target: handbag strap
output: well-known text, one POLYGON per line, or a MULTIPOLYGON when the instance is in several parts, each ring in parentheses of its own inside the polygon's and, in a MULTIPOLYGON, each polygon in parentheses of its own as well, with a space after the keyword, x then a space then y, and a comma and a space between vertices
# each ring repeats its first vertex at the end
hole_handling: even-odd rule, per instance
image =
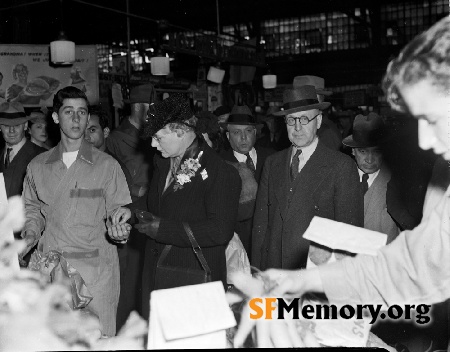
MULTIPOLYGON (((203 269, 206 273, 209 278, 211 275, 211 271, 209 266, 202 252, 201 248, 198 244, 188 223, 182 222, 183 226, 191 244, 193 250, 203 269)), ((172 247, 172 245, 166 245, 163 250, 161 255, 157 262, 157 266, 160 266, 165 258, 167 257, 168 253, 172 247)))
POLYGON ((198 244, 188 223, 184 222, 183 221, 183 226, 190 241, 194 252, 200 262, 203 269, 209 277, 210 275, 211 277, 211 271, 203 254, 201 248, 198 244))

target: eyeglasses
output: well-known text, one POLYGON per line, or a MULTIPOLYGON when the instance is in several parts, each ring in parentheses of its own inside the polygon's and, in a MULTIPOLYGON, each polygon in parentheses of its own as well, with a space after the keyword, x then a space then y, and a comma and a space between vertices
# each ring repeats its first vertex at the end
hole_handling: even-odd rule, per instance
POLYGON ((292 126, 294 126, 297 120, 299 121, 301 125, 306 125, 308 124, 322 114, 320 113, 311 118, 310 120, 307 116, 293 117, 285 117, 285 121, 287 125, 292 126))

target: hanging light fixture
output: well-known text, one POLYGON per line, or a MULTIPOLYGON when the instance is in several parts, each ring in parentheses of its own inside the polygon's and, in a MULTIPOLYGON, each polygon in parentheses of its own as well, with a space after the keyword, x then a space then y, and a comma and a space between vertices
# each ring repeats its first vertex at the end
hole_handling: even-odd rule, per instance
POLYGON ((223 70, 220 68, 220 64, 218 64, 217 67, 213 66, 210 66, 207 76, 207 80, 208 80, 214 83, 221 84, 223 80, 225 74, 225 70, 223 70))
POLYGON ((58 65, 66 65, 71 64, 75 62, 75 43, 68 40, 63 30, 63 7, 62 0, 60 0, 60 14, 61 30, 57 39, 57 40, 51 42, 50 45, 51 62, 58 65))
POLYGON ((266 89, 272 89, 276 87, 277 85, 277 76, 271 73, 269 69, 266 74, 262 76, 263 87, 266 89))
POLYGON ((151 73, 154 75, 168 75, 170 72, 170 59, 168 56, 164 55, 159 50, 157 56, 151 57, 150 61, 151 69, 151 73))

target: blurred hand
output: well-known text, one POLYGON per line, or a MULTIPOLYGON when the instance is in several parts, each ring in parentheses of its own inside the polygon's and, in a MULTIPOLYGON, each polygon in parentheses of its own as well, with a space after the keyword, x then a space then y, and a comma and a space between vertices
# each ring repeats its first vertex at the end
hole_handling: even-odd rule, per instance
POLYGON ((136 216, 139 220, 139 224, 138 224, 134 226, 139 232, 144 234, 148 236, 153 239, 155 239, 159 228, 160 220, 161 218, 149 212, 141 211, 137 211, 136 216))
POLYGON ((312 268, 314 269, 302 270, 292 270, 270 269, 262 273, 262 275, 271 281, 276 282, 276 286, 271 291, 271 295, 274 297, 279 297, 292 298, 299 297, 308 292, 323 292, 323 286, 318 268, 312 268))
POLYGON ((33 234, 31 233, 26 232, 24 237, 23 240, 24 241, 26 246, 25 247, 19 254, 19 261, 23 260, 23 257, 35 246, 39 239, 33 234))
POLYGON ((116 225, 109 225, 107 226, 108 232, 108 236, 114 241, 120 243, 125 243, 128 239, 130 234, 131 228, 132 228, 130 224, 127 223, 121 224, 120 223, 116 225))
POLYGON ((131 210, 127 208, 123 207, 120 207, 114 211, 111 216, 111 219, 112 225, 123 224, 131 218, 131 210))

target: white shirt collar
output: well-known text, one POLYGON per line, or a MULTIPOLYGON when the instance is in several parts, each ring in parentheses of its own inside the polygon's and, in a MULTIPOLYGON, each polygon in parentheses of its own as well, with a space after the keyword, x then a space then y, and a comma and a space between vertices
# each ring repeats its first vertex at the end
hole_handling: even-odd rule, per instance
MULTIPOLYGON (((379 170, 371 174, 368 174, 368 187, 370 187, 378 175, 381 169, 379 169, 379 170)), ((362 177, 364 173, 363 171, 359 169, 359 167, 358 166, 358 171, 360 179, 360 183, 362 181, 362 177)))
MULTIPOLYGON (((10 146, 9 147, 6 143, 6 149, 8 148, 12 148, 12 150, 10 154, 10 161, 12 161, 26 142, 27 141, 26 137, 22 137, 24 138, 18 143, 14 145, 10 146)), ((6 158, 6 154, 5 152, 5 156, 6 158)))
MULTIPOLYGON (((233 153, 236 158, 239 162, 246 162, 247 157, 246 156, 246 155, 235 151, 234 149, 233 152, 233 153)), ((255 149, 254 147, 250 150, 249 154, 255 166, 256 166, 257 160, 257 154, 255 149)))
POLYGON ((297 147, 293 145, 291 157, 291 161, 292 159, 292 158, 295 154, 298 148, 302 150, 302 154, 303 164, 305 164, 309 159, 312 155, 316 149, 319 141, 318 137, 316 136, 312 143, 309 145, 305 147, 297 148, 297 147))

